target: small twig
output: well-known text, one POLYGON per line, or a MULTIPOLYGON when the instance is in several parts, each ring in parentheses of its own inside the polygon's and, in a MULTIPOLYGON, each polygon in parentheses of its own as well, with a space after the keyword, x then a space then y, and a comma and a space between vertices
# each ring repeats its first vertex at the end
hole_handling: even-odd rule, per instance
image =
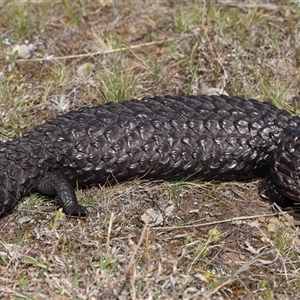
POLYGON ((111 217, 109 223, 107 238, 106 245, 106 257, 108 257, 109 251, 109 246, 111 233, 113 221, 114 215, 113 211, 111 214, 111 217))
POLYGON ((135 258, 137 254, 138 250, 141 246, 143 241, 144 241, 148 226, 148 225, 149 224, 145 223, 138 243, 134 249, 134 250, 130 258, 130 260, 125 273, 127 273, 128 274, 130 270, 134 263, 135 258))
MULTIPOLYGON (((128 278, 131 270, 134 264, 138 250, 141 246, 145 238, 146 232, 148 232, 148 224, 146 223, 143 228, 138 244, 134 247, 134 250, 130 257, 129 263, 128 264, 125 270, 126 277, 128 278)), ((134 272, 134 274, 130 279, 130 285, 132 289, 131 299, 135 300, 136 299, 136 290, 135 281, 136 269, 135 267, 132 271, 134 272)))
MULTIPOLYGON (((295 216, 293 213, 294 211, 292 210, 290 211, 286 211, 289 212, 282 215, 284 216, 286 221, 296 230, 296 226, 300 226, 299 214, 297 212, 295 216), (293 222, 291 217, 295 218, 293 219, 293 222), (298 218, 296 219, 295 219, 296 216, 298 218)), ((274 207, 280 212, 283 212, 282 208, 280 206, 275 203, 273 203, 274 207)))
POLYGON ((13 289, 8 287, 4 287, 3 290, 1 287, 0 291, 2 292, 3 291, 4 296, 5 294, 8 295, 8 293, 13 294, 16 296, 18 296, 18 298, 21 298, 28 299, 27 295, 21 292, 19 292, 13 289))
POLYGON ((244 9, 259 9, 274 10, 272 11, 279 10, 281 11, 284 10, 292 8, 288 5, 281 5, 269 3, 259 3, 259 1, 255 1, 247 3, 240 3, 233 1, 229 1, 219 0, 219 4, 222 4, 231 7, 236 7, 244 9))
POLYGON ((170 39, 167 40, 163 39, 165 40, 154 41, 146 43, 131 46, 127 46, 115 49, 109 50, 101 51, 90 53, 74 55, 70 55, 57 57, 43 58, 21 59, 17 59, 16 62, 27 62, 42 61, 46 61, 61 60, 65 59, 82 58, 91 56, 108 54, 113 53, 139 48, 163 43, 167 41, 170 41, 170 39))
POLYGON ((241 220, 255 219, 261 217, 268 217, 286 214, 288 213, 283 212, 282 213, 278 213, 266 214, 259 215, 243 216, 234 218, 211 222, 205 223, 195 224, 180 226, 160 227, 152 227, 152 229, 157 230, 170 230, 188 228, 197 228, 202 227, 227 223, 234 221, 241 220))
MULTIPOLYGON (((263 252, 257 255, 249 261, 246 263, 229 277, 225 280, 219 285, 215 287, 209 291, 204 295, 203 299, 208 299, 219 290, 223 287, 233 282, 238 279, 240 274, 247 270, 249 267, 257 262, 261 256, 269 254, 273 254, 274 252, 275 251, 271 250, 265 253, 263 252)), ((278 258, 278 253, 276 253, 276 256, 273 261, 276 261, 278 258)))

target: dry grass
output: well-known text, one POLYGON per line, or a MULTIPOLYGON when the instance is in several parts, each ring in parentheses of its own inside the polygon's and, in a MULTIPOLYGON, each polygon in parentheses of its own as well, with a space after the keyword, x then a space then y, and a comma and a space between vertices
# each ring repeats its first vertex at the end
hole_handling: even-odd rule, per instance
MULTIPOLYGON (((0 220, 0 299, 300 299, 299 233, 290 215, 275 213, 271 205, 260 198, 260 182, 215 184, 184 181, 175 183, 150 182, 137 182, 76 192, 79 200, 90 208, 90 216, 86 219, 67 218, 56 206, 37 195, 30 196, 8 216, 0 220)), ((0 3, 0 132, 2 141, 17 137, 34 126, 59 113, 80 106, 158 94, 221 93, 268 100, 297 114, 299 110, 300 7, 297 1, 193 1, 98 1, 29 2, 8 1, 0 3), (20 58, 15 45, 28 44, 30 51, 28 58, 20 58)))

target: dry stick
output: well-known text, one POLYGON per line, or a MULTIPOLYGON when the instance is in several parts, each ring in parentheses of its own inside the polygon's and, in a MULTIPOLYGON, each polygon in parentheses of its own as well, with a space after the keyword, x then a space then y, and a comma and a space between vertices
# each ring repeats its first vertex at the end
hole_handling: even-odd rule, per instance
POLYGON ((148 229, 148 223, 145 223, 138 243, 134 249, 134 250, 130 258, 130 260, 125 272, 126 273, 128 274, 130 270, 134 263, 134 260, 138 251, 138 250, 140 247, 145 238, 146 233, 148 229))
POLYGON ((212 239, 211 235, 206 241, 203 247, 200 247, 203 249, 200 251, 199 252, 192 261, 189 268, 188 269, 187 273, 190 273, 192 268, 193 267, 195 263, 202 254, 205 249, 207 249, 208 246, 212 239))
MULTIPOLYGON (((257 255, 252 259, 246 263, 232 275, 218 286, 209 291, 204 295, 203 299, 207 299, 215 293, 221 288, 230 283, 236 280, 240 274, 247 270, 250 266, 256 263, 262 255, 271 254, 272 254, 275 252, 272 250, 269 251, 263 254, 263 252, 257 255)), ((278 253, 276 253, 276 256, 274 260, 272 261, 276 261, 278 258, 278 253)))
POLYGON ((14 294, 20 298, 28 299, 28 295, 27 297, 24 293, 20 292, 17 291, 13 289, 8 287, 4 287, 4 289, 0 289, 0 291, 1 291, 5 292, 3 293, 7 295, 9 293, 14 294))
POLYGON ((17 59, 16 62, 27 62, 42 61, 46 61, 59 60, 77 58, 81 58, 93 56, 97 55, 114 53, 123 51, 133 49, 139 48, 152 45, 159 44, 163 43, 167 41, 171 41, 174 39, 167 39, 169 40, 164 39, 164 40, 155 41, 136 45, 131 46, 127 46, 120 48, 109 50, 101 51, 90 53, 74 55, 63 56, 50 58, 43 58, 23 59, 17 59))
POLYGON ((211 225, 216 225, 230 222, 234 221, 243 220, 253 219, 261 217, 268 217, 282 215, 287 214, 289 213, 283 212, 279 213, 265 214, 259 215, 243 216, 234 218, 226 219, 218 221, 211 222, 205 223, 195 224, 180 226, 160 227, 152 227, 152 229, 157 230, 170 230, 177 229, 190 228, 194 228, 203 227, 211 225))
POLYGON ((232 1, 233 2, 231 2, 227 0, 219 0, 218 3, 221 4, 231 7, 236 7, 244 9, 248 9, 251 8, 256 9, 260 8, 270 10, 279 10, 281 11, 290 8, 291 10, 291 7, 287 5, 280 5, 268 3, 259 3, 259 1, 253 1, 249 3, 240 3, 232 1))
POLYGON ((273 204, 278 211, 281 212, 282 212, 282 214, 287 222, 292 226, 295 231, 297 227, 295 226, 300 226, 300 220, 298 219, 293 219, 293 223, 291 220, 290 215, 291 217, 290 213, 283 213, 283 211, 281 207, 275 203, 273 203, 273 204))
POLYGON ((110 218, 108 231, 106 245, 106 257, 107 257, 109 252, 109 248, 111 233, 112 226, 114 215, 113 211, 111 214, 111 218, 110 218))
MULTIPOLYGON (((126 274, 126 278, 129 275, 130 271, 130 270, 134 264, 134 263, 138 250, 140 247, 145 238, 146 233, 148 229, 148 225, 149 224, 145 223, 138 243, 134 249, 134 250, 130 258, 129 264, 127 266, 124 273, 126 274)), ((134 276, 132 276, 132 278, 130 280, 130 285, 132 289, 132 293, 131 296, 133 300, 137 299, 136 298, 136 292, 135 287, 134 276)), ((136 272, 135 269, 134 272, 136 272)))

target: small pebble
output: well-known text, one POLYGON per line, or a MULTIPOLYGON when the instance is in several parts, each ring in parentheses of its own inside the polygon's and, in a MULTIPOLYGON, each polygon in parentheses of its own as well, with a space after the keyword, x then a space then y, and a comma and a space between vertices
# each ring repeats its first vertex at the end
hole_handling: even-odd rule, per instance
POLYGON ((15 45, 13 48, 12 53, 14 54, 17 50, 18 54, 18 58, 26 59, 30 57, 30 48, 29 46, 25 44, 20 44, 22 45, 15 45))

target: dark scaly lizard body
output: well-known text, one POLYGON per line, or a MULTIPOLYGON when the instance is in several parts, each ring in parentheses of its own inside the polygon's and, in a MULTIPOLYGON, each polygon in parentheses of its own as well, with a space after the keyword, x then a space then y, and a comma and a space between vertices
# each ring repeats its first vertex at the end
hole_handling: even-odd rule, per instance
POLYGON ((179 179, 190 175, 207 180, 243 180, 255 177, 265 177, 270 197, 284 207, 300 200, 299 180, 300 136, 300 119, 268 103, 263 103, 253 99, 247 100, 237 97, 200 95, 202 96, 171 96, 148 98, 82 108, 77 111, 71 111, 48 121, 18 139, 0 144, 0 215, 4 215, 22 198, 30 192, 36 192, 55 197, 68 215, 86 216, 87 210, 78 204, 74 191, 75 186, 87 187, 93 184, 104 184, 108 182, 119 182, 136 178, 155 179, 179 179))

